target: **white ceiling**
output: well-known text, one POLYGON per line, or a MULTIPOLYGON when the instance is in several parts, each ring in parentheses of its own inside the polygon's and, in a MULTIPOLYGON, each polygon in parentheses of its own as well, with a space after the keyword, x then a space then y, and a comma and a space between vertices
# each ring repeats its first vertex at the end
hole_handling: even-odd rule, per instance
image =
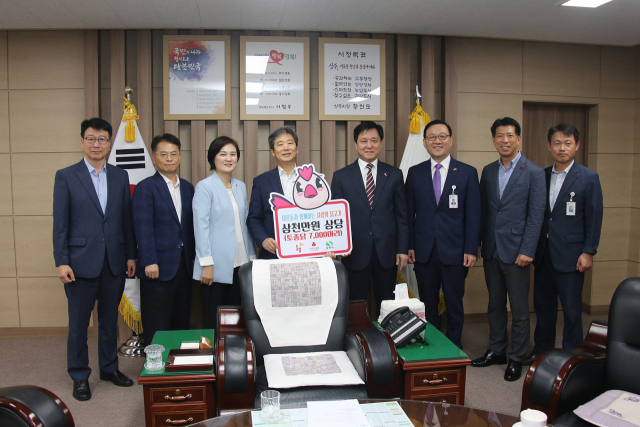
POLYGON ((558 6, 561 0, 279 0, 0 0, 0 29, 139 29, 143 28, 164 29, 243 29, 425 34, 482 37, 628 46, 640 45, 640 0, 616 0, 594 9, 558 6))

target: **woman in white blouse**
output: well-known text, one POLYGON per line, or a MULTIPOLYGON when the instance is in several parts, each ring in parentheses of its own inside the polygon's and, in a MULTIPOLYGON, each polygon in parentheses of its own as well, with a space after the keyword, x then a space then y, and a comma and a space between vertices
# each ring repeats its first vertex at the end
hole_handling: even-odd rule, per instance
POLYGON ((213 174, 197 184, 193 201, 194 229, 196 244, 196 259, 193 272, 193 279, 200 280, 203 285, 202 289, 205 329, 216 329, 217 311, 219 305, 241 305, 241 295, 238 277, 238 268, 255 257, 254 243, 246 227, 246 220, 248 212, 247 191, 244 183, 232 177, 232 173, 235 169, 240 156, 240 151, 236 141, 226 136, 222 136, 213 140, 208 151, 208 158, 213 174))

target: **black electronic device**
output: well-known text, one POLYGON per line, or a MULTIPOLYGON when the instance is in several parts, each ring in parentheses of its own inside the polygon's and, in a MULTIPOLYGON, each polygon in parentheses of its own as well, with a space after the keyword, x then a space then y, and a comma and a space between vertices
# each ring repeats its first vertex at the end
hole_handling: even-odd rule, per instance
POLYGON ((406 306, 402 306, 392 311, 382 320, 381 325, 382 328, 389 333, 397 348, 408 344, 418 337, 420 333, 424 331, 427 323, 421 319, 406 306))

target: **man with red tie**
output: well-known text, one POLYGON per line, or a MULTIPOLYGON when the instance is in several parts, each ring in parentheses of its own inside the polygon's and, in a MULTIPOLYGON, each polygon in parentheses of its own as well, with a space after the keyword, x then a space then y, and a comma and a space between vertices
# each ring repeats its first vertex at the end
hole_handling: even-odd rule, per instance
POLYGON ((405 267, 408 260, 408 234, 405 191, 402 170, 380 161, 378 157, 383 145, 384 132, 382 126, 370 121, 364 121, 354 129, 354 139, 359 158, 353 163, 335 172, 332 181, 331 190, 333 199, 346 199, 350 205, 353 250, 351 254, 341 259, 347 269, 349 278, 350 300, 366 300, 373 279, 376 304, 379 309, 382 300, 394 299, 394 292, 397 270, 405 267))

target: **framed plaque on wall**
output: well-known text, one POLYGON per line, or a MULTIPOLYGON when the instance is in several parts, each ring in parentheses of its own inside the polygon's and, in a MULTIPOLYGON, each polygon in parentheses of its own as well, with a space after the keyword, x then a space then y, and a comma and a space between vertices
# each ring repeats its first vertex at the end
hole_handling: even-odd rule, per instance
POLYGON ((163 82, 164 104, 164 120, 229 120, 231 116, 230 65, 230 36, 182 35, 163 35, 163 82))
POLYGON ((385 39, 319 38, 319 120, 369 120, 382 121, 386 120, 386 94, 385 39))
POLYGON ((240 36, 240 69, 241 73, 240 90, 240 120, 309 120, 309 37, 274 37, 240 36))

